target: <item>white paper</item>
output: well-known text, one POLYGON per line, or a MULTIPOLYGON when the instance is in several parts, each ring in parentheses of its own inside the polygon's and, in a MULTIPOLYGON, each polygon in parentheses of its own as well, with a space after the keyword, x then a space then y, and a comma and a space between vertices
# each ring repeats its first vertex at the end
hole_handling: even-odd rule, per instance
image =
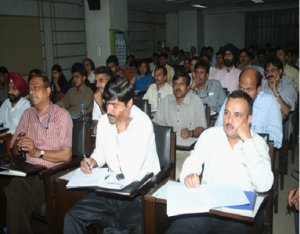
MULTIPOLYGON (((201 185, 196 188, 187 188, 183 183, 176 182, 166 185, 167 195, 167 215, 171 216, 183 214, 208 212, 212 208, 224 206, 239 205, 245 204, 249 204, 247 197, 241 189, 235 186, 229 185, 201 185)), ((159 196, 163 197, 164 192, 164 188, 158 192, 159 196)))

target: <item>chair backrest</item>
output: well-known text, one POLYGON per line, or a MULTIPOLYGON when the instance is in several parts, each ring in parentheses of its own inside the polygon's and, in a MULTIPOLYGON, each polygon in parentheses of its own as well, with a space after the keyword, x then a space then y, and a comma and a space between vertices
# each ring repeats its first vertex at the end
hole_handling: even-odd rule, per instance
POLYGON ((148 102, 148 100, 140 99, 135 98, 133 101, 134 106, 135 105, 148 115, 150 118, 151 116, 151 106, 148 102))
MULTIPOLYGON (((168 168, 171 164, 175 164, 176 143, 176 133, 174 132, 172 127, 162 126, 154 126, 154 130, 155 136, 156 146, 159 159, 162 172, 165 168, 168 168)), ((170 177, 174 179, 175 175, 175 172, 173 168, 172 171, 170 175, 170 177)))
POLYGON ((205 108, 205 114, 207 125, 207 127, 210 127, 210 116, 211 108, 206 104, 204 104, 205 108))
POLYGON ((72 155, 75 156, 83 156, 83 153, 89 153, 85 151, 86 149, 86 142, 87 134, 88 122, 80 120, 81 119, 73 119, 73 123, 72 142, 72 155))

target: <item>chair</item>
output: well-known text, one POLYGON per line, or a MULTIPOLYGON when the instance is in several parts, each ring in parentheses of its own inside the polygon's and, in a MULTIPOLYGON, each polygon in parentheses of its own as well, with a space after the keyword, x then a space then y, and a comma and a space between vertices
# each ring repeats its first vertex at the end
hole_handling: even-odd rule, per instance
POLYGON ((138 99, 134 99, 133 102, 133 104, 137 106, 139 108, 144 112, 151 118, 151 106, 148 102, 148 100, 138 99))
POLYGON ((206 104, 204 104, 205 108, 205 117, 206 115, 207 128, 211 126, 210 121, 210 116, 211 108, 206 104))
POLYGON ((52 233, 57 233, 56 216, 55 208, 54 193, 52 183, 52 177, 57 174, 78 167, 82 158, 83 153, 88 151, 89 145, 86 145, 90 142, 87 139, 91 137, 87 134, 90 130, 87 122, 80 120, 73 120, 72 147, 72 158, 70 162, 61 164, 43 171, 39 175, 43 181, 44 185, 45 201, 46 203, 37 211, 32 215, 32 217, 44 223, 47 223, 52 233))

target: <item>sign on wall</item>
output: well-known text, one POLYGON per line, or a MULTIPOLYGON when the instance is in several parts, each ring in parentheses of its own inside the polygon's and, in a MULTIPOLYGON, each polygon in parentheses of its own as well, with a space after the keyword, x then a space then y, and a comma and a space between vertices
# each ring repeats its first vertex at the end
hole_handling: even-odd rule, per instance
POLYGON ((117 56, 118 58, 120 67, 123 68, 126 63, 126 61, 128 54, 128 49, 126 37, 126 33, 118 30, 111 29, 111 54, 113 54, 117 56))

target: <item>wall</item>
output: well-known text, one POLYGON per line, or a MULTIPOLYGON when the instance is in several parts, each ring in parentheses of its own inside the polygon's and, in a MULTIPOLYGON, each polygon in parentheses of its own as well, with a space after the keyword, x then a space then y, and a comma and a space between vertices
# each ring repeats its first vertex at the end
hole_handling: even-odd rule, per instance
MULTIPOLYGON (((51 68, 53 64, 58 63, 60 64, 65 72, 66 77, 70 79, 70 73, 67 73, 74 62, 81 62, 86 55, 85 44, 84 13, 81 0, 65 0, 61 3, 59 0, 54 2, 50 1, 30 0, 0 0, 0 15, 20 16, 31 17, 36 17, 40 19, 41 43, 43 66, 41 69, 51 78, 51 68)), ((30 61, 30 55, 25 58, 30 61)), ((21 75, 27 75, 28 72, 21 75)))
POLYGON ((179 36, 178 38, 179 33, 179 29, 178 14, 176 13, 168 13, 170 14, 166 14, 166 26, 167 24, 166 31, 166 44, 171 48, 172 48, 179 45, 179 36))
POLYGON ((219 47, 224 45, 229 42, 230 42, 239 48, 243 48, 245 39, 245 13, 218 13, 212 14, 204 15, 204 45, 213 47, 216 53, 219 47))
POLYGON ((158 50, 157 46, 159 41, 166 40, 165 18, 165 14, 158 14, 147 12, 135 11, 128 9, 128 31, 129 35, 128 39, 129 43, 129 53, 135 55, 137 59, 144 58, 151 58, 153 53, 158 50))

